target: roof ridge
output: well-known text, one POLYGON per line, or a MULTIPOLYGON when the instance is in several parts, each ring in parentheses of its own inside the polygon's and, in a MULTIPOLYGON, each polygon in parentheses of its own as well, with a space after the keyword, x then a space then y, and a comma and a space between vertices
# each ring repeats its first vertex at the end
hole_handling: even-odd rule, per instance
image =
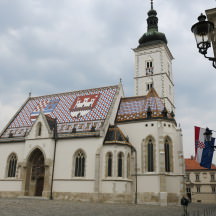
POLYGON ((69 93, 83 92, 93 90, 104 89, 108 88, 106 89, 111 88, 117 87, 120 85, 113 85, 111 86, 107 86, 94 88, 86 89, 77 90, 64 92, 52 94, 42 95, 40 96, 30 97, 30 101, 32 99, 38 98, 41 98, 53 96, 65 95, 69 93))
POLYGON ((153 87, 151 88, 150 89, 146 96, 147 98, 152 97, 156 97, 160 98, 157 93, 155 89, 153 87))
POLYGON ((143 96, 134 96, 126 97, 122 97, 121 100, 132 99, 145 98, 146 98, 146 95, 141 95, 143 96))

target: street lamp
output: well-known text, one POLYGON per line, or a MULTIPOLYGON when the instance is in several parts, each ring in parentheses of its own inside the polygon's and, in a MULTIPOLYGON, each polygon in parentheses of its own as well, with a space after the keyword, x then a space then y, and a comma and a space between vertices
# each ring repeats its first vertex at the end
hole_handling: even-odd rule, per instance
POLYGON ((212 140, 212 130, 211 130, 207 127, 203 135, 204 135, 205 142, 206 140, 210 145, 211 149, 212 147, 214 152, 216 150, 216 146, 213 146, 215 145, 211 142, 212 140))
POLYGON ((211 130, 207 127, 204 133, 205 140, 207 141, 211 141, 212 134, 212 130, 211 130))
POLYGON ((213 67, 216 68, 216 58, 206 56, 208 48, 211 47, 211 40, 214 28, 214 24, 212 22, 208 21, 206 21, 206 16, 202 14, 198 17, 198 21, 200 22, 195 23, 191 28, 191 30, 194 34, 199 52, 204 55, 205 59, 206 58, 213 62, 212 63, 213 67))

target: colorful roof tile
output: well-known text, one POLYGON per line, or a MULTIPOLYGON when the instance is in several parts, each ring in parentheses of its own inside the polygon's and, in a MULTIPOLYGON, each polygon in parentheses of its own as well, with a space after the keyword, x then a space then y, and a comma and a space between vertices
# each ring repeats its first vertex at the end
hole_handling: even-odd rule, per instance
MULTIPOLYGON (((122 98, 121 101, 118 112, 116 120, 118 122, 129 121, 133 120, 146 119, 147 117, 147 113, 150 107, 152 117, 163 117, 163 113, 162 113, 165 107, 161 99, 157 94, 153 87, 151 89, 146 96, 130 97, 126 98, 122 98)), ((168 115, 169 118, 173 118, 170 113, 168 115)))
POLYGON ((58 94, 35 97, 29 98, 18 113, 11 121, 6 129, 0 137, 7 137, 12 134, 14 138, 15 137, 21 137, 26 135, 30 130, 34 122, 42 110, 45 115, 57 120, 57 129, 58 133, 66 133, 71 132, 74 127, 75 127, 77 131, 89 131, 93 126, 97 130, 101 128, 106 118, 112 104, 115 96, 119 90, 119 86, 112 86, 108 87, 99 88, 77 91, 58 94))
MULTIPOLYGON (((203 167, 199 165, 199 164, 194 158, 194 157, 189 158, 191 159, 187 158, 185 160, 185 167, 186 171, 195 170, 210 170, 208 169, 203 167)), ((216 166, 213 164, 212 163, 211 169, 216 170, 216 166)))
POLYGON ((120 128, 119 129, 116 125, 114 126, 110 126, 108 129, 104 142, 104 144, 110 144, 131 145, 128 138, 124 135, 120 128))

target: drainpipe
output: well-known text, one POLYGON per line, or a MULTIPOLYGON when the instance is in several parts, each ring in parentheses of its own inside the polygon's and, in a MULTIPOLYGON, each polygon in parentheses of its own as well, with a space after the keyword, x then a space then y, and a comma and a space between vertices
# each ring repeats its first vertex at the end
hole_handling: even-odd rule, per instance
POLYGON ((135 198, 134 203, 137 204, 137 152, 135 147, 133 146, 131 146, 132 152, 136 153, 135 154, 135 198))
POLYGON ((58 140, 57 133, 57 120, 55 117, 54 128, 54 150, 53 163, 52 172, 51 181, 50 196, 50 200, 53 200, 53 186, 54 170, 55 164, 56 150, 57 138, 58 140))

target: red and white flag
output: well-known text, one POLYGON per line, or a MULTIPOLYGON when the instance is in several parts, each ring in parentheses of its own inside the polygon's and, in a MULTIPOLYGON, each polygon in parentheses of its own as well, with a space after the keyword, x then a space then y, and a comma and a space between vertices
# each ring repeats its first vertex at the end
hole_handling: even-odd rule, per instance
POLYGON ((195 158, 198 163, 201 163, 203 150, 205 147, 205 139, 204 134, 206 129, 195 126, 194 129, 195 127, 195 158))

